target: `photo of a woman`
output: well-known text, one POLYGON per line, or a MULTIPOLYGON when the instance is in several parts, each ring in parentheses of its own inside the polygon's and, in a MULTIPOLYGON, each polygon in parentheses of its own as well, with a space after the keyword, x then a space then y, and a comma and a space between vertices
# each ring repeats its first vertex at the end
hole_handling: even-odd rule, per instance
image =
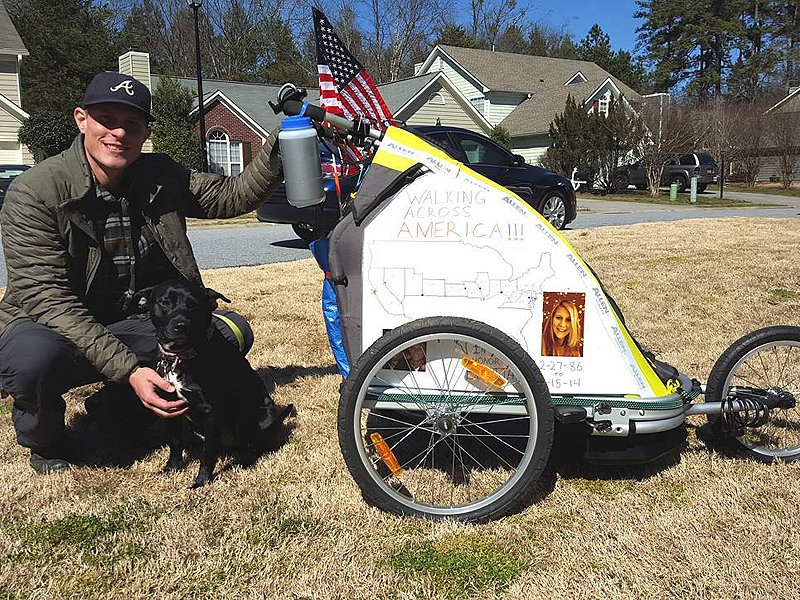
POLYGON ((542 342, 542 356, 583 357, 583 320, 584 294, 571 294, 563 292, 561 293, 545 293, 544 310, 546 316, 543 321, 542 342))

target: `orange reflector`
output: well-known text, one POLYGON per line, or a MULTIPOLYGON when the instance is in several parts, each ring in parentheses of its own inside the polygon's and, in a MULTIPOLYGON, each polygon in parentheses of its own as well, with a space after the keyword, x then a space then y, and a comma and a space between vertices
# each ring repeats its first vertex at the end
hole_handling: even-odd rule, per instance
POLYGON ((498 373, 489 367, 473 359, 463 356, 461 360, 462 365, 470 372, 484 382, 494 387, 501 388, 505 386, 508 381, 498 373))
POLYGON ((402 472, 402 468, 400 466, 398 461, 390 448, 383 438, 381 434, 376 432, 371 434, 370 437, 379 456, 382 460, 395 476, 399 476, 402 472))

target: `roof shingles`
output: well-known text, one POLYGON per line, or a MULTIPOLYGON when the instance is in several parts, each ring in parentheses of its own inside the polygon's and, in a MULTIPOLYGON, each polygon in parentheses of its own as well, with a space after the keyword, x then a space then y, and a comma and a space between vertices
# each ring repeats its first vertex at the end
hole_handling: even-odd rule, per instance
MULTIPOLYGON (((203 79, 204 96, 207 98, 219 91, 240 108, 267 133, 279 125, 280 117, 274 114, 267 102, 276 99, 281 86, 261 83, 247 83, 208 79, 203 79)), ((436 73, 404 79, 378 86, 386 104, 394 114, 435 77, 436 73)), ((319 90, 315 88, 307 88, 308 94, 306 100, 317 105, 319 97, 319 90)), ((178 78, 179 83, 197 93, 196 80, 188 78, 178 78)), ((157 87, 161 75, 152 75, 153 91, 157 87)))
POLYGON ((0 0, 0 54, 28 55, 29 53, 14 26, 2 1, 0 0))
POLYGON ((501 123, 515 136, 546 133, 555 115, 563 111, 567 96, 571 95, 578 101, 583 102, 609 77, 630 102, 641 103, 641 96, 627 85, 613 76, 593 62, 489 51, 442 45, 440 49, 459 64, 493 92, 513 92, 532 95, 523 101, 501 123), (579 71, 587 78, 585 82, 564 85, 579 71))

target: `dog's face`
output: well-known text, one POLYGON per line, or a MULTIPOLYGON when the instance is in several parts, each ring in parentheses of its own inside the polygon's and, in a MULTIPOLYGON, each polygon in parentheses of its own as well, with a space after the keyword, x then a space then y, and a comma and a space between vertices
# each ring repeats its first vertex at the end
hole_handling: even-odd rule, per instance
POLYGON ((179 354, 198 347, 207 339, 213 307, 213 301, 202 287, 183 280, 171 280, 155 286, 150 293, 149 301, 150 307, 150 317, 156 328, 157 336, 162 348, 168 352, 179 354))

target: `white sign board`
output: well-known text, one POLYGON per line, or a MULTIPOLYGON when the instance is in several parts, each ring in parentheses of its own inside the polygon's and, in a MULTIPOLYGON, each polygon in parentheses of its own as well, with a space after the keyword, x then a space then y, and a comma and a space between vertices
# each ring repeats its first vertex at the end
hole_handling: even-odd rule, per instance
POLYGON ((487 323, 515 339, 536 361, 553 395, 606 394, 650 397, 656 395, 635 358, 628 338, 594 276, 560 235, 535 211, 503 188, 485 180, 454 162, 421 175, 393 198, 364 230, 363 283, 363 348, 367 347, 388 330, 412 320, 430 316, 460 316, 487 323))

